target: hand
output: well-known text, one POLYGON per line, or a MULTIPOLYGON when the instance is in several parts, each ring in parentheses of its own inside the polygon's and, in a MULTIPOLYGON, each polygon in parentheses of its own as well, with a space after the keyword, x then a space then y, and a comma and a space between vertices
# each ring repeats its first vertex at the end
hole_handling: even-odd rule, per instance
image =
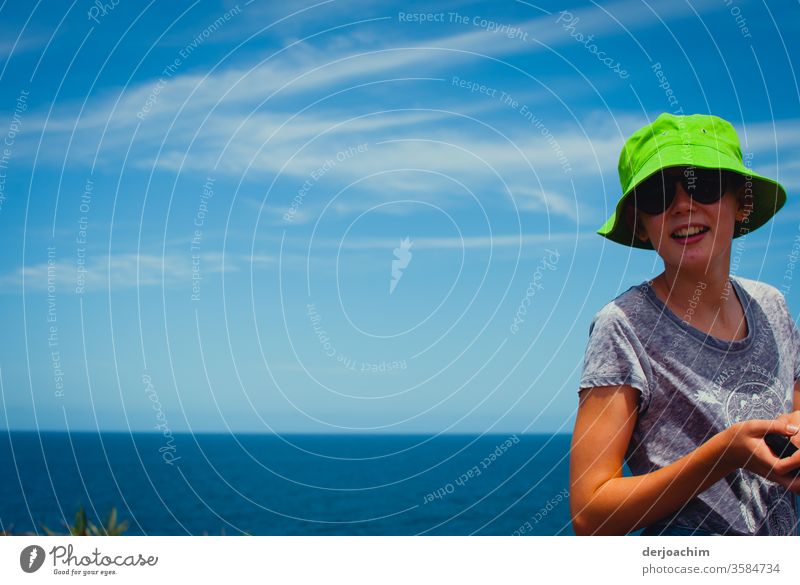
MULTIPOLYGON (((775 418, 776 421, 794 425, 796 427, 800 428, 800 410, 795 410, 794 412, 782 414, 775 418)), ((796 433, 791 437, 791 442, 800 449, 800 433, 796 433)))
POLYGON ((785 459, 778 459, 764 441, 764 436, 769 433, 776 433, 791 437, 797 433, 797 428, 791 428, 786 419, 781 420, 750 420, 736 423, 723 432, 727 434, 728 445, 722 457, 724 462, 735 469, 742 468, 757 474, 780 485, 796 494, 800 494, 800 477, 796 478, 788 473, 800 467, 800 451, 785 459))

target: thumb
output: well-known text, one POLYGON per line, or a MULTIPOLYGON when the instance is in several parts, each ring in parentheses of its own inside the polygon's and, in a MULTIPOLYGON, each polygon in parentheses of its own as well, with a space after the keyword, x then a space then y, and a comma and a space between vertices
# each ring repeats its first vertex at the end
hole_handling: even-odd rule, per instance
POLYGON ((790 422, 785 422, 784 425, 783 433, 789 436, 793 436, 800 432, 800 427, 790 422))
POLYGON ((754 435, 762 436, 773 433, 776 434, 792 436, 799 431, 798 427, 784 420, 764 420, 759 419, 747 421, 752 429, 754 435))

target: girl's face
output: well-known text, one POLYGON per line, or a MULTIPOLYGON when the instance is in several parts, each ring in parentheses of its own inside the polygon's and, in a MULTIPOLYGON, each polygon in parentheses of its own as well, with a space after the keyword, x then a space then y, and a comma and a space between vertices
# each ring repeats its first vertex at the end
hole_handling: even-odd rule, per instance
MULTIPOLYGON (((675 196, 669 207, 659 214, 651 215, 638 210, 635 235, 644 241, 649 241, 667 265, 688 267, 693 266, 705 271, 713 259, 728 253, 728 260, 736 222, 744 219, 746 212, 741 200, 744 186, 736 190, 729 186, 720 200, 710 204, 703 204, 691 199, 680 180, 675 185, 675 196), (687 233, 687 227, 690 233, 700 228, 701 233, 687 237, 679 237, 687 233)), ((677 167, 664 170, 664 174, 667 179, 683 176, 686 167, 677 167)), ((631 206, 628 213, 629 220, 633 220, 633 207, 631 206)))

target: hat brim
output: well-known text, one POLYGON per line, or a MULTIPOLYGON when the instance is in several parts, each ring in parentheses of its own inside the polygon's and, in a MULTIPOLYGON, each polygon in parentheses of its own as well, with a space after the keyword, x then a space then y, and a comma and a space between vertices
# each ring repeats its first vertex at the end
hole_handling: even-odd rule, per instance
POLYGON ((664 169, 674 167, 692 166, 700 168, 729 170, 741 174, 752 183, 752 210, 744 221, 736 223, 733 238, 745 235, 763 225, 782 208, 786 201, 786 191, 780 183, 755 173, 734 157, 725 157, 717 150, 706 146, 692 145, 671 145, 660 149, 642 167, 631 181, 631 186, 621 197, 614 212, 596 233, 618 243, 636 248, 654 250, 652 245, 637 238, 625 220, 624 211, 629 197, 638 185, 656 173, 664 169))

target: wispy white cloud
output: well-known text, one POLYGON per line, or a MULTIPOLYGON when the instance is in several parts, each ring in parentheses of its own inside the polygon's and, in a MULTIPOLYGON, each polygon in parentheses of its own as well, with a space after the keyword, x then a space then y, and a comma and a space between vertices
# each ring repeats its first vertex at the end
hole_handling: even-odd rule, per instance
MULTIPOLYGON (((179 284, 191 287, 193 272, 192 259, 190 255, 170 254, 163 256, 129 253, 88 258, 85 266, 80 267, 73 261, 58 260, 52 266, 45 262, 22 267, 6 274, 0 275, 0 287, 6 289, 23 287, 27 290, 36 291, 47 290, 49 284, 54 284, 58 290, 72 291, 81 283, 87 293, 103 290, 122 288, 154 286, 172 286, 179 284)), ((199 269, 202 276, 240 270, 236 263, 223 262, 223 256, 219 253, 207 253, 200 256, 199 269)))
POLYGON ((18 38, 16 30, 13 33, 6 30, 0 29, 0 58, 4 59, 13 55, 28 52, 42 48, 47 42, 47 38, 41 35, 35 34, 28 34, 18 38))
MULTIPOLYGON (((567 243, 586 238, 595 239, 599 236, 593 232, 560 232, 510 235, 502 234, 491 236, 441 237, 412 237, 414 250, 425 249, 439 250, 444 249, 463 249, 513 248, 522 246, 546 244, 553 242, 567 243)), ((397 247, 397 240, 389 238, 365 238, 354 240, 350 239, 343 241, 322 238, 317 241, 318 246, 325 247, 359 250, 390 250, 397 247)))
POLYGON ((523 187, 514 189, 514 193, 519 195, 518 204, 519 209, 523 211, 530 211, 544 214, 548 214, 564 216, 577 222, 578 217, 578 203, 574 197, 570 198, 558 193, 527 188, 523 187))
MULTIPOLYGON (((314 240, 315 251, 311 256, 294 252, 284 252, 281 258, 278 254, 258 253, 253 254, 212 252, 200 254, 196 274, 191 254, 168 253, 164 255, 125 253, 89 258, 83 271, 73 261, 58 260, 52 265, 42 262, 18 268, 0 275, 0 292, 15 294, 24 290, 30 292, 45 292, 50 285, 55 285, 57 292, 74 292, 79 283, 87 293, 145 287, 184 288, 190 291, 195 274, 205 281, 213 275, 239 274, 247 278, 264 270, 277 270, 280 265, 283 271, 304 271, 311 265, 315 271, 325 267, 333 269, 338 261, 336 255, 318 251, 359 250, 382 257, 386 251, 397 247, 397 240, 390 238, 354 238, 340 239, 320 237, 314 240)), ((515 248, 556 243, 567 244, 581 239, 598 237, 592 232, 553 232, 530 234, 499 234, 491 236, 441 237, 413 237, 414 250, 485 249, 515 248)))

